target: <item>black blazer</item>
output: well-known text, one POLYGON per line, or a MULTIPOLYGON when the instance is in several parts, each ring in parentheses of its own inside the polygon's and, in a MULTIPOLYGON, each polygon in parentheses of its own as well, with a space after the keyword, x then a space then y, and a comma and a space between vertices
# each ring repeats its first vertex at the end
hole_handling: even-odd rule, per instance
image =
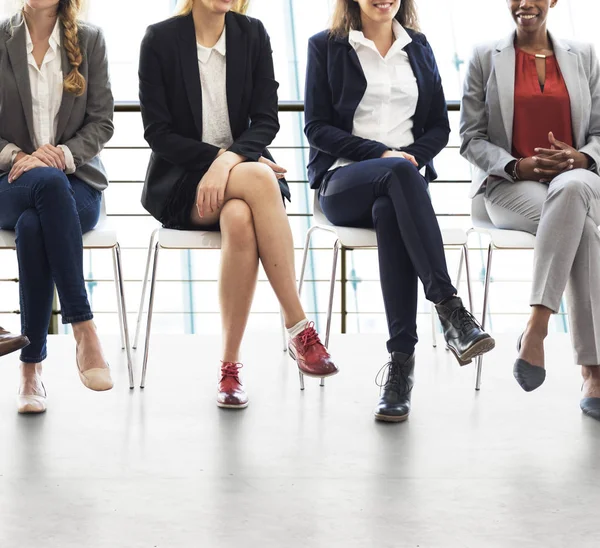
MULTIPOLYGON (((312 37, 309 42, 305 96, 305 132, 311 147, 308 168, 309 180, 312 188, 318 188, 324 176, 337 159, 341 158, 356 161, 380 158, 389 147, 382 143, 352 135, 354 116, 367 88, 367 82, 358 57, 348 39, 332 37, 327 30, 312 37)), ((426 179, 429 183, 437 178, 432 160, 448 143, 450 129, 445 98, 439 73, 433 52, 424 35, 410 29, 406 29, 413 41, 405 47, 418 86, 419 96, 413 122, 414 143, 401 149, 415 157, 420 167, 426 166, 426 179)))
MULTIPOLYGON (((167 199, 171 191, 186 172, 205 172, 215 159, 219 151, 218 147, 202 142, 202 96, 193 19, 191 15, 175 17, 148 27, 141 46, 139 70, 140 101, 146 139, 152 150, 142 197, 142 204, 155 218, 160 219, 167 199)), ((266 148, 274 139, 279 129, 277 92, 278 84, 275 79, 270 41, 264 26, 259 20, 229 11, 225 18, 227 61, 226 84, 230 122, 234 143, 229 150, 256 162, 262 155, 271 158, 266 148)), ((285 180, 279 180, 282 194, 289 199, 289 189, 285 180)))

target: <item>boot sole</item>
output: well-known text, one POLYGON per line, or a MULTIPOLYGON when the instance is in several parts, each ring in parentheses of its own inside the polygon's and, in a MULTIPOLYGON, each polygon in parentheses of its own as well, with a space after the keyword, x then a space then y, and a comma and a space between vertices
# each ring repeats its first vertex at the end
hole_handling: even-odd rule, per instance
POLYGON ((236 405, 228 404, 224 404, 217 402, 217 406, 220 408, 227 409, 244 409, 248 407, 249 403, 249 402, 244 403, 246 404, 236 405))
POLYGON ((384 422, 403 422, 407 420, 409 416, 409 414, 408 414, 401 416, 393 416, 383 415, 375 413, 374 416, 376 420, 384 422))
POLYGON ((484 338, 477 342, 463 354, 459 355, 453 347, 447 345, 446 348, 451 351, 461 366, 467 365, 471 363, 473 358, 484 354, 495 348, 495 340, 490 337, 488 338, 484 338))
POLYGON ((303 375, 307 377, 314 378, 326 378, 334 376, 339 373, 339 369, 331 373, 323 375, 316 375, 309 373, 304 372, 298 365, 297 358, 291 346, 288 346, 288 353, 291 358, 295 361, 298 367, 299 372, 303 375))

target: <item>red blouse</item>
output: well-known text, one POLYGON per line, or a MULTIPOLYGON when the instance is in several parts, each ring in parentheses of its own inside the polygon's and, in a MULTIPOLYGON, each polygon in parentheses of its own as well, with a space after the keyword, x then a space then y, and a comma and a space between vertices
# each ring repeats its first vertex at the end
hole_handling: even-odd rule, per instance
POLYGON ((546 78, 543 92, 540 86, 536 65, 535 56, 516 48, 516 64, 514 102, 513 147, 512 153, 516 158, 535 156, 534 148, 540 147, 549 148, 548 133, 552 131, 556 139, 573 147, 572 125, 570 103, 570 97, 555 56, 547 56, 546 61, 546 78))

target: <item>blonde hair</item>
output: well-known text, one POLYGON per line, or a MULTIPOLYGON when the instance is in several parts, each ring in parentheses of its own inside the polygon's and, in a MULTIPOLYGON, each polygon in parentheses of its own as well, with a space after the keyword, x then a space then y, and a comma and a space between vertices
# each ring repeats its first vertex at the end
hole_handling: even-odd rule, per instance
MULTIPOLYGON (((362 26, 361 13, 360 5, 353 0, 336 0, 336 4, 334 10, 330 27, 330 32, 335 36, 342 37, 346 37, 351 30, 361 30, 362 26)), ((419 25, 416 4, 416 0, 402 0, 400 8, 396 18, 403 27, 419 31, 419 25)))
MULTIPOLYGON (((188 15, 192 11, 194 0, 179 0, 175 11, 176 15, 188 15)), ((248 9, 251 0, 237 0, 234 5, 232 11, 243 14, 245 14, 248 9)))
MULTIPOLYGON (((64 36, 63 45, 72 68, 70 72, 65 76, 63 85, 64 90, 78 97, 84 94, 86 86, 86 81, 79 71, 83 58, 79 42, 78 33, 78 18, 82 8, 83 0, 59 0, 57 14, 64 31, 64 36)), ((24 7, 22 10, 25 15, 24 7)))

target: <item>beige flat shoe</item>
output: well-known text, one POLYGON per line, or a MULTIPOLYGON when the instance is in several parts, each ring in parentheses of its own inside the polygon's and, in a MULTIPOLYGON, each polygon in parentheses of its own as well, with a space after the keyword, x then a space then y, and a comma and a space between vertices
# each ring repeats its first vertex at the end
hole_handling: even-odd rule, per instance
POLYGON ((106 391, 112 389, 114 385, 111 375, 109 367, 105 368, 94 368, 83 372, 80 370, 77 358, 76 357, 76 362, 81 382, 89 389, 95 391, 106 391))
POLYGON ((46 401, 46 392, 45 387, 42 382, 42 387, 44 390, 44 396, 32 395, 25 395, 17 394, 17 408, 19 414, 38 414, 43 413, 47 410, 46 401))

